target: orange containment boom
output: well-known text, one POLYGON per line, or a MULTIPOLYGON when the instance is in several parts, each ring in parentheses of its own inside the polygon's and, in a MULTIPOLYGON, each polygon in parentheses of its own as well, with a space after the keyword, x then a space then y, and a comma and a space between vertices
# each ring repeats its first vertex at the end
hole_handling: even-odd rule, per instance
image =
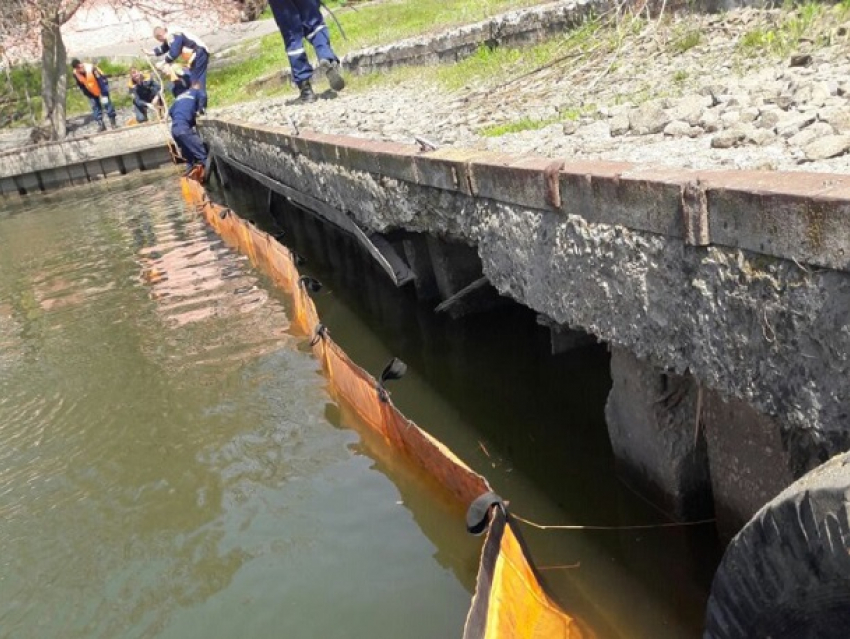
POLYGON ((401 414, 379 382, 352 361, 332 339, 320 321, 309 291, 312 279, 300 276, 292 253, 271 236, 242 219, 231 210, 211 202, 204 189, 197 181, 183 178, 182 195, 206 220, 225 242, 249 257, 252 263, 292 297, 293 326, 311 338, 313 353, 322 363, 333 393, 353 409, 364 424, 381 436, 390 449, 430 475, 464 506, 472 504, 467 519, 469 529, 474 532, 488 531, 479 568, 476 591, 463 635, 464 639, 590 639, 593 635, 557 606, 546 593, 532 564, 516 525, 500 498, 492 493, 487 480, 467 466, 448 448, 401 414))

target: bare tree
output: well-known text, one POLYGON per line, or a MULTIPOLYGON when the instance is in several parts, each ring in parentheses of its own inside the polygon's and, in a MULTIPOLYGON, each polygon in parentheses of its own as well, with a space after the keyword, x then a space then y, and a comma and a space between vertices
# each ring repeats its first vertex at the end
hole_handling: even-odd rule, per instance
POLYGON ((87 0, 4 0, 0 9, 0 33, 32 45, 36 40, 41 49, 42 91, 42 120, 46 135, 50 139, 59 139, 66 135, 65 102, 67 87, 67 54, 61 34, 61 26, 69 20, 87 0))
MULTIPOLYGON (((94 0, 0 0, 0 43, 12 41, 21 49, 41 52, 42 139, 62 139, 66 134, 66 105, 68 73, 67 52, 60 29, 87 3, 94 4, 94 0)), ((166 6, 169 14, 181 13, 191 20, 192 16, 202 16, 212 11, 221 14, 238 16, 245 4, 256 4, 260 0, 171 0, 167 2, 160 0, 108 0, 117 11, 134 8, 149 16, 162 15, 166 6)), ((0 69, 8 69, 9 61, 0 54, 0 69)), ((147 27, 141 37, 150 39, 147 27)), ((251 6, 251 15, 258 13, 256 7, 251 6)))

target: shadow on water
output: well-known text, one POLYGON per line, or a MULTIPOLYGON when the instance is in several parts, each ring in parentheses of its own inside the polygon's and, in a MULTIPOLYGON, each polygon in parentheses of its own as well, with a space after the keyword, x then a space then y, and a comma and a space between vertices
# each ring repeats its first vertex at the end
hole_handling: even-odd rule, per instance
MULTIPOLYGON (((552 356, 548 330, 537 324, 535 312, 512 301, 493 310, 456 320, 434 313, 433 305, 419 301, 412 286, 397 288, 352 237, 322 222, 243 176, 234 176, 233 189, 217 195, 238 212, 274 234, 283 233, 281 241, 307 259, 301 270, 320 279, 326 286, 315 298, 322 321, 353 360, 376 375, 391 356, 400 356, 410 367, 406 377, 389 388, 397 405, 410 418, 444 442, 511 501, 514 512, 544 523, 588 524, 609 526, 664 522, 661 516, 617 481, 603 410, 610 386, 608 347, 600 344, 552 356)), ((525 528, 526 538, 546 580, 564 606, 589 620, 602 637, 693 637, 700 633, 708 586, 720 552, 711 526, 647 531, 546 532, 525 528)), ((461 581, 471 587, 468 567, 458 570, 454 548, 460 537, 428 526, 429 504, 421 501, 407 504, 425 532, 454 566, 461 581)), ((394 467, 391 474, 404 494, 404 482, 394 467)), ((378 455, 378 466, 392 463, 378 455)))

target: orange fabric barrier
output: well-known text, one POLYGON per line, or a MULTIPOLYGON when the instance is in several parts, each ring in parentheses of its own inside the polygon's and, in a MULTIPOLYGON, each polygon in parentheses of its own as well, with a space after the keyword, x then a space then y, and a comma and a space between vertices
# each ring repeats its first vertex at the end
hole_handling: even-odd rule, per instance
POLYGON ((566 638, 587 639, 594 635, 561 610, 544 591, 514 522, 506 511, 498 506, 494 508, 483 551, 476 590, 465 628, 464 639, 531 639, 566 638))
MULTIPOLYGON (((401 414, 371 375, 353 362, 322 328, 315 305, 306 288, 299 283, 301 279, 291 252, 272 237, 227 209, 211 202, 199 182, 183 178, 182 183, 183 198, 193 205, 225 242, 249 257, 253 264, 269 276, 292 297, 293 326, 311 338, 313 353, 321 361, 333 392, 354 410, 364 425, 381 435, 389 447, 426 472, 465 506, 491 490, 486 479, 472 470, 444 445, 401 414)), ((480 564, 476 591, 464 631, 464 639, 590 639, 593 635, 573 618, 561 610, 546 593, 525 549, 518 530, 503 505, 495 505, 490 512, 490 522, 480 564)))

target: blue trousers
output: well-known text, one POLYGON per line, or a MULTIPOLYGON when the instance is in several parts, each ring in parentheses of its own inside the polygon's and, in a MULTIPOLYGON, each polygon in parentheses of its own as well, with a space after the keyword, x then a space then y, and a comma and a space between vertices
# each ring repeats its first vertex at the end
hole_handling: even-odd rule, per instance
POLYGON ((206 49, 199 48, 189 68, 190 82, 192 84, 197 82, 200 86, 201 94, 201 108, 205 111, 207 104, 207 95, 206 91, 207 71, 209 60, 209 55, 206 49))
POLYGON ((333 61, 339 60, 331 48, 329 33, 320 11, 318 0, 270 0, 270 4, 275 21, 282 34, 292 71, 293 79, 297 84, 312 78, 313 69, 308 60, 303 41, 305 37, 312 45, 318 58, 333 61))
POLYGON ((187 162, 187 167, 190 168, 195 164, 202 164, 206 162, 207 158, 206 150, 200 137, 196 131, 184 123, 177 122, 172 125, 172 136, 179 148, 183 157, 187 162))
POLYGON ((133 102, 136 121, 140 123, 145 122, 148 120, 147 110, 142 101, 136 98, 133 102))
MULTIPOLYGON (((100 98, 89 98, 92 110, 95 120, 99 123, 103 123, 103 106, 100 101, 100 98)), ((111 99, 110 98, 106 108, 108 117, 112 120, 116 118, 116 113, 111 99)))

